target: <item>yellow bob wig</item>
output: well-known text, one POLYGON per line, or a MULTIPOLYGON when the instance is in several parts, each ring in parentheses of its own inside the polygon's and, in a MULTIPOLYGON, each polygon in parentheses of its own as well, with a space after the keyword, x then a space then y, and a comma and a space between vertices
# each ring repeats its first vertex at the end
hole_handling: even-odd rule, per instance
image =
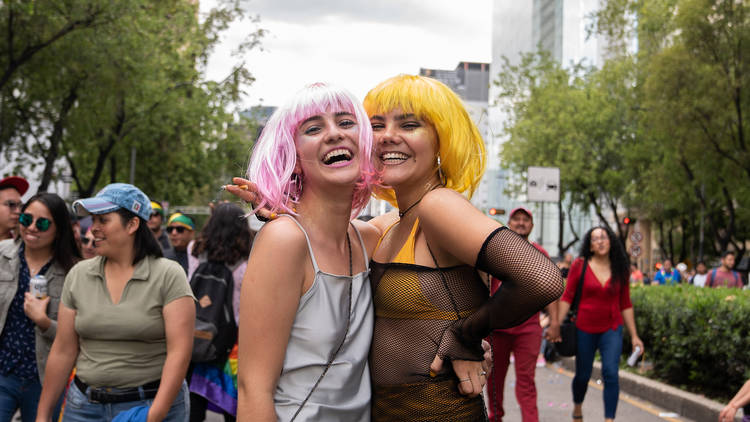
MULTIPOLYGON (((470 199, 478 186, 486 165, 486 152, 483 140, 476 126, 472 121, 460 98, 446 85, 432 78, 403 74, 385 80, 369 91, 364 100, 364 107, 369 117, 385 114, 397 108, 432 124, 436 130, 441 169, 446 187, 462 193, 466 192, 470 199)), ((396 206, 395 193, 391 188, 374 188, 376 198, 385 200, 396 206)))

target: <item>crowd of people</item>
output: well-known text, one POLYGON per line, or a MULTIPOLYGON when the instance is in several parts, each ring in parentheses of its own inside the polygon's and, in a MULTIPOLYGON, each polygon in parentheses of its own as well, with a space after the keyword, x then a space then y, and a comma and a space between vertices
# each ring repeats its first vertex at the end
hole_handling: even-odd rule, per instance
MULTIPOLYGON (((203 421, 208 409, 221 413, 225 420, 426 421, 502 420, 505 376, 512 360, 516 373, 516 395, 524 421, 538 421, 535 367, 544 365, 543 344, 561 342, 561 327, 571 307, 578 309, 575 322, 576 370, 572 385, 573 421, 579 420, 596 352, 602 357, 605 419, 614 421, 619 394, 618 367, 625 330, 635 348, 646 349, 638 334, 628 291, 634 274, 623 246, 608 227, 594 227, 583 237, 579 258, 568 255, 556 265, 541 246, 529 240, 534 216, 527 208, 514 208, 505 227, 468 202, 483 175, 486 157, 483 140, 457 95, 442 83, 427 77, 399 75, 376 85, 361 103, 345 89, 320 82, 304 87, 270 117, 254 147, 246 175, 226 187, 229 192, 252 205, 252 211, 268 221, 257 234, 250 230, 243 207, 230 203, 218 204, 200 231, 192 217, 178 211, 167 216, 164 207, 132 184, 111 183, 91 198, 76 200, 70 209, 56 193, 40 193, 22 202, 30 184, 18 175, 0 179, 0 259, 0 422, 7 421, 20 409, 22 421, 203 421), (372 196, 392 203, 394 211, 371 219, 355 219, 372 196)), ((727 253, 720 268, 705 272, 695 285, 735 287, 734 254, 727 253)), ((676 283, 680 276, 665 262, 655 279, 676 283)))

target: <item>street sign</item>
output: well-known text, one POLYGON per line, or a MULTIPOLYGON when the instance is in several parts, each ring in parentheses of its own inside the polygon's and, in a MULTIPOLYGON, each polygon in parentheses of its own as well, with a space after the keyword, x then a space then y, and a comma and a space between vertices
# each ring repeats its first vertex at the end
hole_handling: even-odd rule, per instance
POLYGON ((556 167, 528 167, 527 196, 528 200, 532 202, 559 202, 560 194, 560 170, 556 167))
POLYGON ((635 231, 630 235, 630 240, 634 243, 638 243, 642 241, 643 240, 643 236, 641 232, 635 231))
POLYGON ((635 245, 630 248, 630 253, 632 257, 636 258, 640 256, 642 252, 642 248, 638 245, 635 245))

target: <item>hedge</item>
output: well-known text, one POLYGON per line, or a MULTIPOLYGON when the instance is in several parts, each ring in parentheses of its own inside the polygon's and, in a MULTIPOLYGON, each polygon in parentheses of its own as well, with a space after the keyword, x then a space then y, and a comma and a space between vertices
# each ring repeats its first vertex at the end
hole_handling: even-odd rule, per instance
MULTIPOLYGON (((646 359, 654 363, 652 375, 670 384, 717 398, 731 398, 750 376, 750 291, 735 289, 723 289, 699 288, 689 285, 673 286, 638 286, 631 288, 631 297, 634 307, 638 332, 646 348, 646 359)), ((624 346, 624 352, 630 350, 630 344, 624 346)))

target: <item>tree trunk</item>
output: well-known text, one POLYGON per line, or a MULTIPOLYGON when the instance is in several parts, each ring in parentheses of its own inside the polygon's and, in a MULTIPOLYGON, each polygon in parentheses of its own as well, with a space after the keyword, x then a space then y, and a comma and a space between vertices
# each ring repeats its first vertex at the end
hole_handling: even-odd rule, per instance
POLYGON ((40 185, 38 189, 39 192, 46 192, 48 188, 52 178, 55 163, 59 155, 60 145, 62 141, 64 133, 66 119, 77 98, 78 82, 70 90, 68 94, 63 100, 59 115, 53 125, 53 131, 49 138, 50 145, 45 155, 45 167, 42 176, 40 185))

